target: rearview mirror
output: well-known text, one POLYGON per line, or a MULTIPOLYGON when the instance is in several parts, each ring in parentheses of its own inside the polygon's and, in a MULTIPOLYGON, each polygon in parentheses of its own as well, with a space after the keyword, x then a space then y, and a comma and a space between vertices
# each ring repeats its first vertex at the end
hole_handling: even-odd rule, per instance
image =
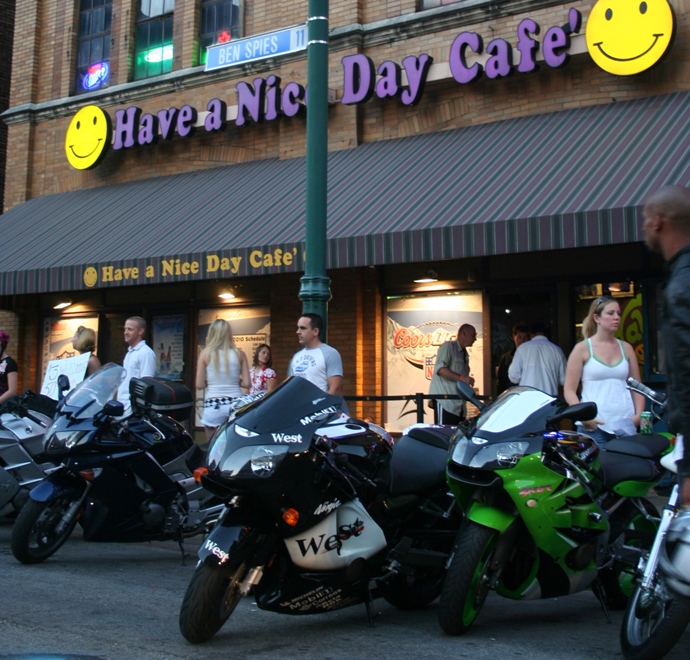
POLYGON ((104 415, 115 417, 121 417, 124 413, 124 403, 114 400, 108 400, 104 406, 102 411, 104 415))
POLYGON ((64 374, 59 374, 57 382, 59 391, 61 395, 70 389, 70 382, 68 376, 64 374))
POLYGON ((476 396, 476 394, 472 386, 467 383, 463 381, 456 381, 456 385, 459 393, 464 399, 474 405, 481 411, 485 406, 476 396))

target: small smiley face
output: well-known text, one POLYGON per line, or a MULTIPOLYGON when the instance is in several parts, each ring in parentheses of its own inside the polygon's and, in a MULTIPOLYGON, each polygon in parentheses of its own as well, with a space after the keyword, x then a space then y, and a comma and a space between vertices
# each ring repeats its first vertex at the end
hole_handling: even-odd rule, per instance
POLYGON ((83 274, 83 278, 84 284, 88 287, 92 287, 96 284, 98 280, 98 276, 97 272, 95 268, 90 266, 85 269, 83 274))
POLYGON ((649 69, 653 65, 665 54, 672 40, 674 28, 674 16, 673 11, 667 0, 599 0, 592 9, 586 27, 586 41, 588 50, 592 58, 598 66, 609 73, 622 76, 633 75, 649 69))
POLYGON ((109 148, 112 131, 110 116, 97 106, 90 105, 82 108, 74 115, 68 127, 65 138, 65 150, 68 162, 77 169, 83 170, 95 167, 101 160, 109 148))

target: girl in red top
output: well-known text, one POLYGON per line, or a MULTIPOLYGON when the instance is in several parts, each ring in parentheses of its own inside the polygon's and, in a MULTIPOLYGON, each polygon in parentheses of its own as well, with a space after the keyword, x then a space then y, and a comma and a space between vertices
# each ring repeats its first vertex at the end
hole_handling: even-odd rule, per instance
POLYGON ((251 385, 249 394, 256 394, 260 392, 271 392, 275 387, 277 383, 277 379, 276 372, 271 368, 272 362, 271 348, 266 344, 262 344, 257 347, 254 355, 252 368, 250 370, 250 375, 251 385))

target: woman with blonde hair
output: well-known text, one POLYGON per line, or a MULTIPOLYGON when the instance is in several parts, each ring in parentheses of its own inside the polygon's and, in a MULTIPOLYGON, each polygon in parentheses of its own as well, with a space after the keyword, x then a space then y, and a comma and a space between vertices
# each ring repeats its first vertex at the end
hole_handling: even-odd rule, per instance
POLYGON ((196 378, 196 389, 205 389, 204 407, 201 422, 204 426, 207 439, 210 439, 214 432, 228 417, 231 400, 243 394, 241 387, 248 390, 250 383, 248 361, 246 355, 235 346, 230 324, 222 319, 216 319, 209 329, 205 347, 198 356, 196 378))
POLYGON ((88 376, 102 366, 100 360, 94 353, 96 349, 96 336, 94 330, 80 325, 73 336, 72 343, 73 348, 81 354, 88 352, 92 353, 91 354, 88 361, 86 372, 86 376, 88 376))
POLYGON ((584 431, 594 439, 600 447, 604 447, 608 441, 616 437, 616 432, 627 427, 631 430, 638 427, 645 403, 642 396, 627 389, 626 382, 629 376, 640 380, 639 364, 633 348, 629 343, 619 340, 614 336, 620 325, 621 313, 619 302, 610 296, 604 296, 593 301, 582 326, 584 340, 575 346, 568 359, 563 396, 570 405, 583 401, 591 401, 597 404, 597 417, 582 423, 584 431), (581 398, 576 392, 581 381, 582 387, 581 398))

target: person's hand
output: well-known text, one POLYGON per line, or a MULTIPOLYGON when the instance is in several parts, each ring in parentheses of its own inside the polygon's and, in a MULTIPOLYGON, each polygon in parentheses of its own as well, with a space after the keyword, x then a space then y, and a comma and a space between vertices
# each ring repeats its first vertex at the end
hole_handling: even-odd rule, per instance
POLYGON ((637 413, 632 416, 632 421, 635 427, 635 428, 639 428, 641 419, 641 413, 637 413))
POLYGON ((459 380, 468 384, 472 387, 474 387, 475 380, 473 377, 469 376, 464 376, 460 375, 459 380))
POLYGON ((605 421, 598 418, 594 418, 596 419, 585 421, 582 423, 583 427, 586 431, 595 431, 598 427, 600 425, 605 421))

